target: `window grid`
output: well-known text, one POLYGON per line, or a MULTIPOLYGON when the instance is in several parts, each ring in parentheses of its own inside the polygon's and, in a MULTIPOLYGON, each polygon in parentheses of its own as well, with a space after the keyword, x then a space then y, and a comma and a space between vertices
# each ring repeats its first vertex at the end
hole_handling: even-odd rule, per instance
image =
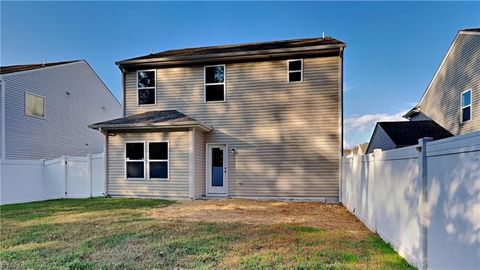
POLYGON ((149 106, 156 105, 156 70, 138 70, 136 74, 136 78, 137 94, 137 106, 149 106), (154 86, 152 87, 140 87, 139 84, 139 73, 141 72, 153 72, 154 74, 154 86), (154 92, 154 101, 155 102, 151 103, 140 104, 140 90, 153 90, 154 92))
POLYGON ((168 180, 169 178, 169 163, 170 151, 169 142, 167 141, 149 141, 148 144, 147 152, 148 162, 148 169, 147 167, 148 175, 148 179, 164 180, 168 180), (167 159, 150 159, 150 143, 166 143, 167 145, 167 159), (150 175, 150 166, 151 162, 166 162, 167 164, 167 177, 165 178, 152 178, 150 175))
POLYGON ((472 90, 470 89, 461 93, 460 101, 461 109, 460 118, 460 122, 463 123, 471 120, 472 118, 472 90), (469 98, 467 104, 464 103, 464 97, 467 95, 467 93, 469 98), (464 116, 466 110, 469 110, 468 118, 465 119, 464 116))
POLYGON ((214 65, 204 66, 204 102, 225 102, 226 100, 226 65, 222 64, 220 65, 214 65), (207 68, 211 68, 212 67, 223 67, 223 82, 215 83, 207 83, 207 68), (223 100, 207 100, 207 86, 217 86, 215 85, 219 85, 223 86, 223 100))
POLYGON ((287 61, 287 78, 289 83, 294 82, 303 82, 303 59, 292 59, 287 61), (290 63, 293 62, 298 62, 296 61, 300 61, 300 69, 291 70, 290 67, 290 63), (290 74, 294 74, 295 73, 299 73, 300 75, 300 79, 298 80, 290 80, 290 74))

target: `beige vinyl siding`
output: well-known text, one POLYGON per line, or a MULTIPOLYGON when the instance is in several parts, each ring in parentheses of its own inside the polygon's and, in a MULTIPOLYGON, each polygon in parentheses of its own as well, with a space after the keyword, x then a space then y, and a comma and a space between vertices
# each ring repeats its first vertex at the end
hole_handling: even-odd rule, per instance
POLYGON ((480 35, 460 33, 454 42, 442 65, 426 93, 420 105, 420 111, 424 114, 455 135, 463 134, 474 131, 480 130, 480 35), (464 123, 460 123, 461 109, 460 100, 462 92, 472 88, 472 119, 464 123))
POLYGON ((195 171, 194 169, 195 175, 195 188, 194 197, 198 198, 205 194, 205 141, 204 139, 205 133, 197 129, 195 130, 194 147, 194 153, 195 157, 194 161, 195 171))
POLYGON ((155 106, 137 107, 136 71, 128 72, 125 79, 125 110, 127 116, 155 109, 160 110, 175 109, 212 126, 214 130, 205 136, 205 143, 228 143, 229 149, 236 148, 236 154, 229 154, 229 196, 248 197, 338 197, 339 162, 341 138, 340 131, 340 74, 341 57, 304 58, 304 82, 288 83, 287 70, 287 60, 282 60, 226 64, 226 102, 204 102, 204 66, 178 67, 157 69, 157 102, 155 106))
POLYGON ((188 198, 189 170, 189 130, 183 131, 157 132, 133 133, 119 133, 115 136, 109 136, 108 141, 108 175, 107 194, 115 196, 131 196, 183 198, 188 198), (169 180, 129 180, 125 179, 125 142, 130 141, 163 141, 165 140, 169 141, 169 180))

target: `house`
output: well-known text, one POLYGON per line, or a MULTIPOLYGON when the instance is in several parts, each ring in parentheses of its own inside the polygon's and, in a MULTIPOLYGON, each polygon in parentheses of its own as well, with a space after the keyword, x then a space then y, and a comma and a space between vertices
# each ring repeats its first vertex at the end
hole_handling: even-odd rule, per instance
POLYGON ((0 67, 0 82, 1 86, 0 105, 0 147, 1 159, 52 159, 64 155, 83 155, 102 152, 104 147, 104 139, 102 135, 88 128, 88 124, 121 116, 121 106, 115 98, 85 60, 38 64, 7 66, 0 67))
POLYGON ((107 141, 107 193, 113 196, 172 198, 230 197, 312 199, 338 202, 339 190, 339 173, 342 150, 342 77, 344 43, 332 38, 309 38, 303 39, 171 50, 116 62, 123 74, 124 117, 90 125, 105 134, 107 141))
POLYGON ((384 151, 418 144, 418 140, 425 137, 430 137, 434 140, 447 138, 453 136, 452 134, 432 120, 421 120, 417 121, 408 121, 386 122, 377 122, 370 141, 366 150, 366 154, 373 153, 373 149, 381 149, 384 151))
POLYGON ((366 153, 372 153, 374 149, 388 150, 417 144, 419 139, 426 137, 431 137, 435 140, 480 130, 480 28, 460 30, 457 34, 441 64, 417 105, 403 116, 411 122, 377 122, 366 153))
POLYGON ((418 104, 404 116, 412 121, 425 120, 433 120, 454 135, 458 135, 480 130, 480 28, 474 29, 467 29, 459 31, 449 49, 441 64, 427 88, 418 104))

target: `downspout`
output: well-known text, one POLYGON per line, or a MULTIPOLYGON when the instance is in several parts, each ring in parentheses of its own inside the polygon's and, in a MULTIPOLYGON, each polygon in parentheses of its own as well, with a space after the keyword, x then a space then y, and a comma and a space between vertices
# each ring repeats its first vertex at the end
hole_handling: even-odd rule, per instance
POLYGON ((105 178, 104 185, 104 194, 106 197, 108 193, 107 189, 108 185, 108 132, 103 131, 102 128, 99 128, 99 130, 104 136, 104 149, 103 153, 104 165, 104 180, 105 178))
POLYGON ((340 120, 340 153, 339 152, 340 157, 339 162, 340 162, 339 167, 340 170, 339 175, 339 202, 342 202, 342 191, 343 185, 342 187, 343 169, 343 161, 344 139, 344 131, 343 124, 344 126, 343 113, 343 51, 344 47, 341 47, 339 53, 340 60, 339 73, 340 77, 339 82, 339 88, 340 94, 339 92, 340 97, 339 98, 340 104, 339 108, 340 108, 339 114, 340 120))

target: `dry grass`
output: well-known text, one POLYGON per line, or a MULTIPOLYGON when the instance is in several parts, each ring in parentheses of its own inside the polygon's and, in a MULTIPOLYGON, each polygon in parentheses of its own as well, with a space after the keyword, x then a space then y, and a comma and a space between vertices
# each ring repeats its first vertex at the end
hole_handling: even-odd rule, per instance
POLYGON ((6 206, 1 207, 0 269, 7 269, 160 269, 359 269, 407 269, 412 268, 386 244, 369 231, 340 205, 297 202, 274 202, 239 200, 190 201, 174 203, 158 200, 100 198, 81 200, 63 200, 6 206))

